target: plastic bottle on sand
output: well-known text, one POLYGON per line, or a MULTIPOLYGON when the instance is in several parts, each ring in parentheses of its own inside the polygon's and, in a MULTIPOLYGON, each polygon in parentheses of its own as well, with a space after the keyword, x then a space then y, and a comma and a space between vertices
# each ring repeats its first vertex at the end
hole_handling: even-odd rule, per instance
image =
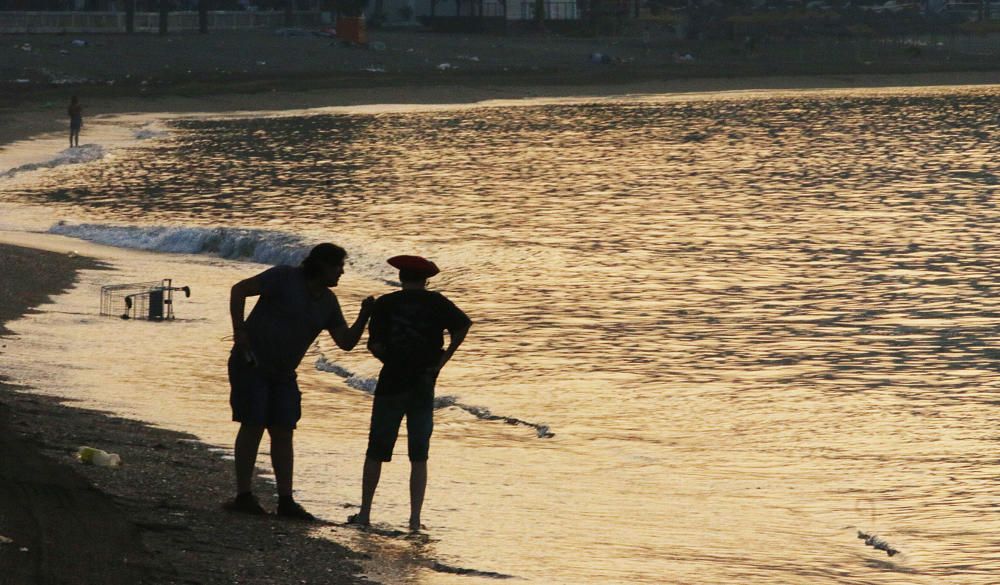
POLYGON ((78 450, 77 455, 81 462, 87 464, 104 467, 117 467, 122 463, 119 454, 109 453, 103 450, 87 446, 81 446, 78 450))

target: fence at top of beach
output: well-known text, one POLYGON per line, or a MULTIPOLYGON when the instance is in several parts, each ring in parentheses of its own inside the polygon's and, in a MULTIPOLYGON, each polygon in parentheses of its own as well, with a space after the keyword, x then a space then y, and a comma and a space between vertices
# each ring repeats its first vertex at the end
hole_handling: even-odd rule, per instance
MULTIPOLYGON (((25 33, 125 33, 127 24, 125 12, 56 12, 0 11, 0 34, 25 33)), ((301 27, 329 24, 328 13, 303 11, 293 13, 290 24, 284 11, 209 11, 207 24, 209 30, 242 30, 275 28, 291 26, 301 27)), ((199 31, 199 14, 195 11, 177 11, 168 13, 168 30, 172 32, 199 31)), ((138 33, 155 33, 159 31, 159 13, 137 11, 134 15, 134 31, 138 33)))

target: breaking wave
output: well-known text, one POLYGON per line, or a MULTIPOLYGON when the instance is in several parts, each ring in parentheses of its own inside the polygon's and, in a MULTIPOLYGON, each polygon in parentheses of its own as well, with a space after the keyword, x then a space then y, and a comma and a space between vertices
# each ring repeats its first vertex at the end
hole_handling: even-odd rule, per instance
POLYGON ((252 261, 264 264, 298 264, 305 256, 312 244, 297 236, 280 232, 253 229, 164 226, 122 226, 99 224, 72 224, 59 223, 50 228, 48 232, 118 247, 172 253, 215 255, 222 258, 252 261))
MULTIPOLYGON (((267 265, 298 265, 317 242, 285 232, 257 229, 221 227, 143 226, 100 224, 72 224, 61 222, 50 227, 48 232, 117 247, 168 253, 209 255, 227 259, 254 262, 267 265)), ((394 272, 384 261, 385 255, 377 250, 368 250, 366 244, 339 241, 349 249, 347 263, 353 271, 396 287, 399 283, 388 277, 394 272)))

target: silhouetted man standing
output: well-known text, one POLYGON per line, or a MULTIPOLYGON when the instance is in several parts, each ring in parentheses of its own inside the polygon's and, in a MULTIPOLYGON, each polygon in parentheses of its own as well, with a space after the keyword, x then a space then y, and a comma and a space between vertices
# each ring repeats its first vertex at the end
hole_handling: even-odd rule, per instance
POLYGON ((67 111, 70 118, 70 147, 79 147, 79 134, 82 128, 83 120, 83 110, 81 105, 77 96, 72 96, 70 104, 67 111))

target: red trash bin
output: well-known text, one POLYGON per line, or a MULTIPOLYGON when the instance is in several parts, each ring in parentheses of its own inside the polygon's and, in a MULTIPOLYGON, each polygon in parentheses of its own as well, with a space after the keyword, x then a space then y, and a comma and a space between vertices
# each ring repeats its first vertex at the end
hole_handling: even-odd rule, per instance
POLYGON ((367 38, 364 17, 351 17, 339 16, 336 22, 336 33, 339 39, 345 41, 358 44, 367 44, 367 38))

